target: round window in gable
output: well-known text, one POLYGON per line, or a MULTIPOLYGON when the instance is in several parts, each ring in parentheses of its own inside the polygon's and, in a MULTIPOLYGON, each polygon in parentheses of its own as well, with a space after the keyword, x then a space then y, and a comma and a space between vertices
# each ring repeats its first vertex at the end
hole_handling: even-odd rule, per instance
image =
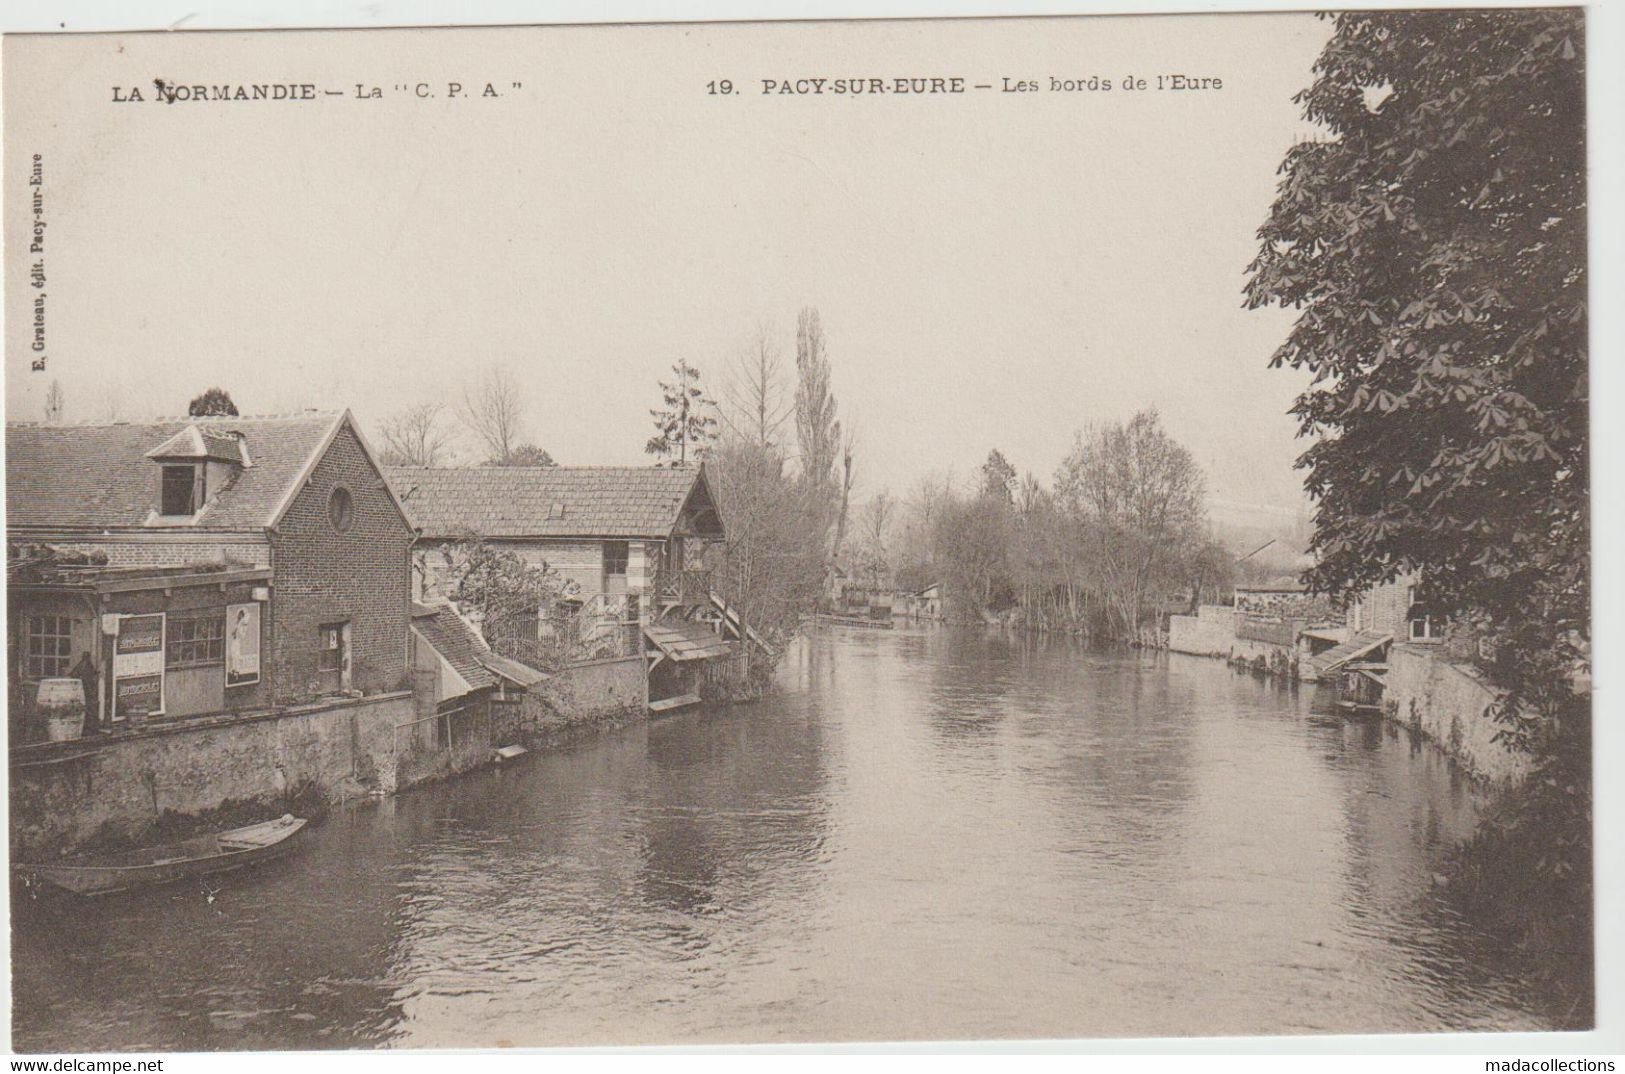
POLYGON ((344 533, 350 529, 354 520, 354 507, 353 498, 349 490, 341 486, 334 489, 329 498, 329 516, 331 524, 337 532, 344 533))

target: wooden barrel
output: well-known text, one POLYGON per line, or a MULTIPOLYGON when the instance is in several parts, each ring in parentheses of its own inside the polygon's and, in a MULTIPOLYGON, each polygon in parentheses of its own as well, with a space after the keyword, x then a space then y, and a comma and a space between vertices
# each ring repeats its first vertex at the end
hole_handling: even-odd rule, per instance
POLYGON ((76 677, 43 678, 39 685, 36 701, 37 710, 44 719, 48 741, 67 741, 82 737, 86 715, 86 705, 82 681, 76 677))

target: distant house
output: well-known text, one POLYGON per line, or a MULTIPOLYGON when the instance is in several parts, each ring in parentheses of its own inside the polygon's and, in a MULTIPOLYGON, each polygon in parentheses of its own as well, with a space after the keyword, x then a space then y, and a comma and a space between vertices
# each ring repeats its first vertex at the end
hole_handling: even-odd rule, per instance
POLYGON ((830 610, 838 614, 877 618, 889 618, 896 614, 906 614, 911 595, 896 589, 888 576, 877 577, 872 573, 837 563, 832 573, 829 591, 830 610))
POLYGON ((411 528, 349 413, 268 417, 201 417, 146 423, 7 427, 8 661, 14 702, 26 701, 42 678, 81 678, 93 726, 116 727, 127 720, 170 719, 287 706, 326 696, 379 693, 407 688, 411 528))
POLYGON ((1404 643, 1430 644, 1443 639, 1446 619, 1421 601, 1419 595, 1419 578, 1414 575, 1405 575, 1363 593, 1349 606, 1349 624, 1353 631, 1384 634, 1404 643))
POLYGON ((1386 680, 1387 662, 1395 646, 1421 646, 1415 651, 1421 655, 1445 637, 1446 620, 1420 600, 1417 576, 1404 575, 1368 590, 1349 601, 1343 615, 1345 625, 1340 632, 1305 630, 1304 638, 1309 654, 1306 666, 1317 679, 1341 678, 1350 694, 1369 700, 1380 697, 1386 680))
POLYGON ((939 620, 943 618, 943 588, 941 583, 932 583, 916 593, 910 595, 908 601, 908 614, 913 618, 925 620, 939 620))
MULTIPOLYGON (((472 537, 554 572, 574 585, 565 611, 587 636, 627 627, 653 650, 652 663, 683 666, 727 655, 728 616, 713 597, 710 572, 704 568, 705 547, 726 537, 724 527, 703 467, 393 467, 385 472, 420 535, 414 553, 414 597, 430 601, 447 596, 445 549, 472 537)), ((544 632, 559 618, 560 608, 537 608, 537 631, 544 632)), ((651 679, 651 695, 663 695, 669 670, 651 679)), ((678 676, 671 689, 693 685, 688 676, 678 676)))

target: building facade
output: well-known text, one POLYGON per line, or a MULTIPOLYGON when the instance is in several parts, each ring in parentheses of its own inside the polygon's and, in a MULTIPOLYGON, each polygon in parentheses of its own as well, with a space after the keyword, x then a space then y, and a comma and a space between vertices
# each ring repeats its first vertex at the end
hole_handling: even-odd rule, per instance
MULTIPOLYGON (((409 688, 410 554, 413 532, 348 412, 260 418, 212 417, 155 422, 59 426, 11 425, 7 427, 8 653, 12 700, 25 710, 44 678, 78 678, 83 685, 89 729, 114 729, 135 722, 263 710, 334 697, 372 695, 409 688)), ((36 730, 13 722, 14 736, 36 730)))
POLYGON ((430 602, 457 597, 459 589, 459 552, 475 542, 552 573, 563 586, 556 598, 535 609, 534 626, 524 628, 542 642, 563 631, 582 642, 577 657, 614 657, 649 649, 651 693, 657 702, 692 693, 699 664, 726 656, 736 627, 713 593, 705 549, 726 538, 722 520, 702 466, 690 467, 397 467, 386 470, 398 498, 419 533, 413 556, 415 600, 430 602))

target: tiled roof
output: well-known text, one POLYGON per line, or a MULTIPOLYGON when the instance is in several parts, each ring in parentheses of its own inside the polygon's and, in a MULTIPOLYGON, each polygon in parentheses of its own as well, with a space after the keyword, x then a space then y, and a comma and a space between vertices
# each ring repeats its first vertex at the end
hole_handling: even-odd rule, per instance
POLYGON ((428 538, 452 537, 471 531, 487 537, 554 537, 665 538, 671 534, 685 502, 702 478, 699 468, 585 467, 476 467, 446 468, 390 467, 384 470, 411 522, 428 538))
POLYGON ((142 527, 157 505, 159 464, 146 455, 195 424, 209 434, 242 433, 252 464, 238 471, 231 483, 219 492, 209 489, 209 505, 190 528, 201 530, 249 530, 265 528, 316 452, 325 445, 343 415, 305 413, 291 416, 182 418, 154 422, 93 425, 8 425, 6 431, 6 500, 9 526, 94 530, 142 527))
POLYGON ((239 439, 232 431, 215 425, 200 425, 194 422, 188 424, 162 444, 145 453, 148 458, 165 460, 170 459, 212 459, 240 464, 246 462, 239 439))
POLYGON ((452 666, 473 689, 496 686, 497 678, 479 662, 488 648, 471 625, 448 604, 439 604, 426 609, 420 605, 415 607, 412 622, 413 629, 452 666))

